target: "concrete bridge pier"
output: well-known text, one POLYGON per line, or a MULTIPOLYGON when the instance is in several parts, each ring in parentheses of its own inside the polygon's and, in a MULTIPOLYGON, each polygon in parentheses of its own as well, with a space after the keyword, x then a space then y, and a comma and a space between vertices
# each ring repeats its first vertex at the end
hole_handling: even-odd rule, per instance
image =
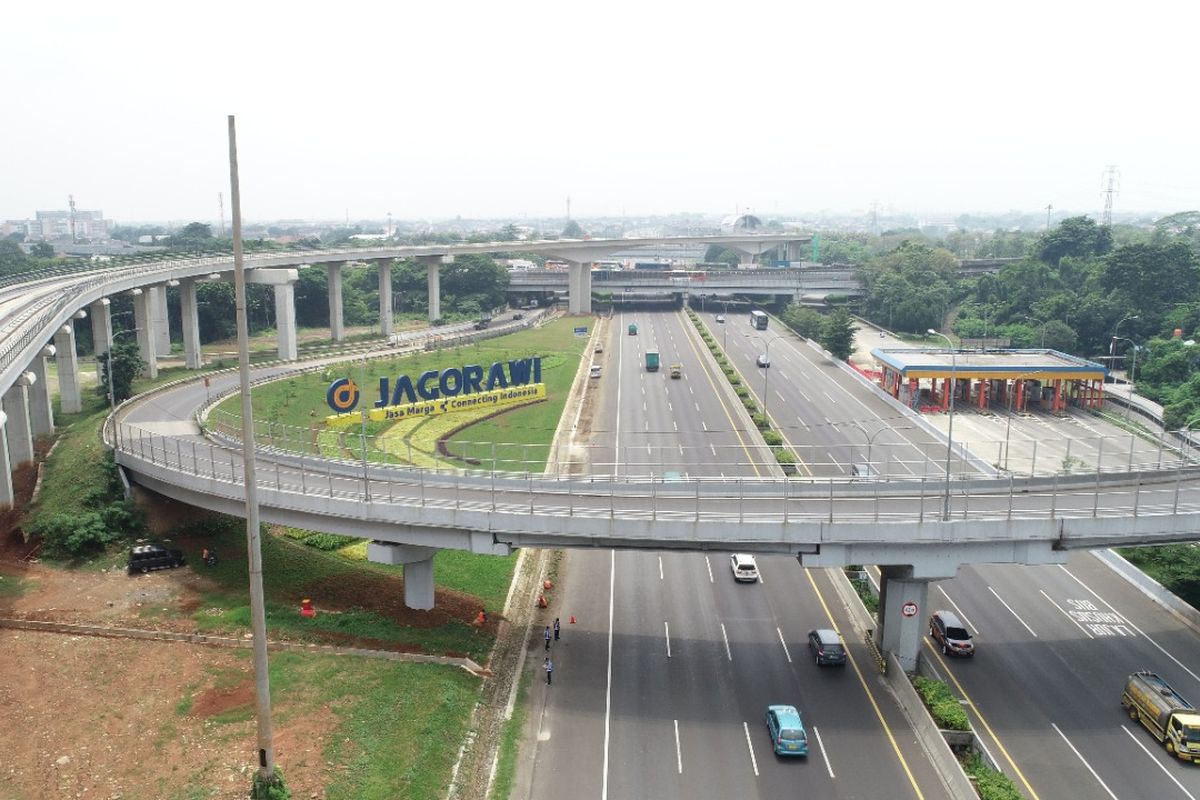
POLYGON ((388 258, 377 261, 379 296, 380 330, 381 336, 388 337, 393 336, 395 330, 393 313, 391 268, 395 259, 388 258))
POLYGON ((570 262, 568 287, 569 295, 569 313, 574 314, 590 314, 592 310, 592 287, 590 263, 570 262))
POLYGON ((134 318, 136 337, 140 357, 144 363, 142 372, 143 376, 153 379, 157 377, 156 339, 151 328, 151 308, 150 293, 139 288, 134 288, 131 292, 134 302, 134 318))
POLYGON ((187 369, 199 369, 203 366, 201 351, 198 318, 198 308, 196 279, 183 279, 179 284, 185 364, 187 369))
MULTIPOLYGON (((79 413, 82 409, 82 397, 78 361, 75 348, 75 338, 73 321, 69 320, 54 335, 61 409, 64 414, 79 413)), ((84 312, 77 312, 76 317, 80 316, 84 312)))
POLYGON ((7 438, 7 416, 0 410, 0 510, 8 510, 14 506, 14 494, 7 438))
POLYGON ((108 298, 102 298, 88 305, 91 322, 93 345, 93 351, 96 356, 106 353, 111 349, 113 339, 111 317, 110 302, 108 298))
POLYGON ((167 298, 167 284, 160 284, 149 287, 150 298, 151 320, 155 342, 155 352, 157 357, 162 358, 170 355, 170 345, 169 322, 167 298))
POLYGON ((416 260, 426 265, 427 275, 429 321, 433 322, 441 317, 440 304, 440 265, 454 263, 454 255, 418 256, 416 260))
POLYGON ((368 545, 368 558, 371 562, 403 566, 405 605, 410 608, 421 610, 431 610, 434 606, 433 558, 438 548, 413 545, 406 545, 372 540, 368 545))
POLYGON ((53 345, 47 345, 34 357, 29 366, 29 373, 34 377, 29 395, 30 399, 30 422, 33 437, 48 436, 54 432, 54 419, 49 384, 47 380, 46 359, 54 356, 56 351, 53 345))
POLYGON ((345 262, 332 262, 328 264, 327 285, 331 339, 334 342, 342 342, 345 336, 344 323, 343 290, 342 273, 345 262))
POLYGON ((298 280, 298 271, 294 268, 274 269, 259 268, 248 271, 246 279, 248 283, 273 286, 274 292, 278 356, 280 360, 290 361, 298 359, 294 285, 298 280))
POLYGON ((882 651, 895 654, 906 673, 916 670, 925 622, 933 610, 927 607, 928 582, 942 578, 913 578, 913 566, 881 566, 879 598, 878 629, 876 643, 882 651))
POLYGON ((2 405, 4 413, 7 418, 6 428, 7 440, 7 458, 10 469, 19 468, 34 461, 33 435, 31 429, 28 387, 34 382, 34 376, 29 373, 22 374, 3 396, 2 405))

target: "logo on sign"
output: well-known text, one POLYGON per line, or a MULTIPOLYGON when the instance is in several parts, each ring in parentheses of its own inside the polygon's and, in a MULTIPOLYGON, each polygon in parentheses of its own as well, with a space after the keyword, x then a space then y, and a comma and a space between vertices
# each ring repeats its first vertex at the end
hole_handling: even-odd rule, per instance
POLYGON ((904 617, 914 617, 918 611, 918 605, 910 601, 903 604, 901 612, 904 617))

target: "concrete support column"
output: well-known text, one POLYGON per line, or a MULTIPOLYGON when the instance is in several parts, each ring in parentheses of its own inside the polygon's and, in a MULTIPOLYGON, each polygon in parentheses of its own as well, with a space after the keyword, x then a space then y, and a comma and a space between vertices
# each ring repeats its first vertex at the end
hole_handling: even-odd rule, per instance
POLYGON ((151 307, 150 293, 141 289, 132 290, 134 305, 134 318, 139 355, 145 364, 142 371, 143 376, 153 379, 157 377, 158 372, 157 368, 156 339, 151 328, 151 307))
POLYGON ((197 287, 195 279, 183 279, 180 283, 180 290, 182 329, 185 358, 185 365, 187 369, 200 369, 203 365, 200 341, 198 318, 197 287))
POLYGON ((913 570, 911 566, 881 566, 881 571, 877 643, 882 651, 895 654, 906 673, 916 670, 924 622, 932 612, 927 606, 928 579, 916 579, 912 577, 913 570))
POLYGON ((33 437, 30 422, 28 389, 29 381, 23 376, 3 394, 2 405, 6 420, 9 465, 11 469, 17 469, 34 461, 33 437))
POLYGON ((344 321, 342 270, 344 266, 344 262, 330 262, 328 266, 327 283, 331 340, 335 342, 341 342, 345 338, 344 321))
POLYGON ((151 317, 155 340, 155 352, 158 357, 167 357, 170 353, 169 320, 167 302, 167 285, 157 285, 149 288, 151 296, 151 317))
POLYGON ((381 335, 389 337, 393 335, 395 330, 393 314, 392 297, 391 267, 394 260, 389 258, 377 261, 379 294, 380 328, 381 335))
POLYGON ((67 414, 78 413, 82 410, 82 400, 78 362, 75 350, 75 339, 73 321, 69 321, 56 332, 54 339, 60 396, 60 404, 62 412, 67 414))
POLYGON ((404 545, 387 542, 373 541, 368 544, 368 560, 373 562, 396 565, 401 564, 404 568, 405 605, 411 609, 428 610, 434 608, 433 558, 437 548, 412 545, 404 545))
POLYGON ((419 256, 415 259, 420 263, 425 264, 427 271, 427 298, 429 311, 428 318, 431 322, 441 317, 440 304, 440 266, 453 263, 454 255, 447 255, 441 256, 435 255, 433 256, 419 256))
POLYGON ((7 416, 0 410, 0 510, 8 510, 14 506, 14 496, 7 438, 7 416))
POLYGON ((569 312, 573 314, 590 314, 592 307, 591 297, 592 289, 590 264, 569 262, 569 312))
POLYGON ((111 350, 113 338, 111 319, 110 302, 106 297, 89 304, 89 309, 94 349, 94 354, 98 356, 111 350))
POLYGON ((29 394, 30 404, 30 422, 33 437, 48 436, 54 432, 54 422, 49 383, 47 379, 46 358, 54 356, 56 351, 53 345, 47 345, 34 358, 28 367, 33 379, 29 394))
POLYGON ((294 295, 295 291, 293 282, 274 286, 274 293, 278 351, 278 355, 281 360, 291 361, 298 359, 296 320, 294 295))

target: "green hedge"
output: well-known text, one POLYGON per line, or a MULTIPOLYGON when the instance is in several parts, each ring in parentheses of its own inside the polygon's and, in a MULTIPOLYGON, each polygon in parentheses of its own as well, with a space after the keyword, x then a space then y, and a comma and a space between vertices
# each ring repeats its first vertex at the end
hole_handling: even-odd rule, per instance
POLYGON ((766 444, 770 446, 776 447, 783 444, 783 437, 777 432, 768 428, 762 431, 762 436, 766 444))
POLYGON ((986 765, 978 753, 972 753, 963 765, 965 770, 974 781, 981 800, 1022 800, 1022 796, 1016 785, 1010 778, 986 765))
POLYGON ((939 728, 950 730, 963 731, 971 730, 968 717, 958 700, 953 695, 947 683, 920 676, 913 678, 913 684, 925 703, 939 728))

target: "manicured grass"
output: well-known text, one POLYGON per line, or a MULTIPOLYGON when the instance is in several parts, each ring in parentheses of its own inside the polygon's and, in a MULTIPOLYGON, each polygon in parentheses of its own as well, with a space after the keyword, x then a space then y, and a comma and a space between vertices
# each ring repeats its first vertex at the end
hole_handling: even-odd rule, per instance
POLYGON ((502 611, 516 564, 517 554, 505 557, 481 555, 455 550, 440 550, 434 558, 434 574, 437 585, 456 590, 479 597, 485 608, 494 613, 502 611))

